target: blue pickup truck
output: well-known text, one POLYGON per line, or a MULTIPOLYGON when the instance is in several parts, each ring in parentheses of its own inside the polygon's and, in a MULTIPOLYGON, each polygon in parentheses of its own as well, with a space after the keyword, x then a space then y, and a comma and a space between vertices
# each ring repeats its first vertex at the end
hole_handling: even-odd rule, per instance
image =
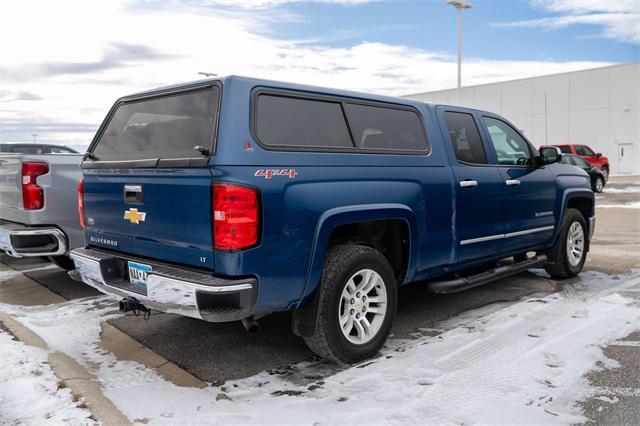
POLYGON ((387 339, 397 310, 397 287, 419 281, 436 293, 454 293, 535 267, 544 267, 552 277, 573 277, 582 270, 595 224, 594 197, 585 171, 559 163, 562 154, 553 146, 538 151, 510 122, 493 113, 466 108, 428 104, 412 100, 231 76, 158 89, 118 99, 99 129, 81 165, 84 175, 78 186, 79 212, 87 246, 72 251, 77 273, 86 283, 120 299, 121 310, 170 312, 215 322, 239 320, 253 330, 259 317, 278 311, 293 311, 293 329, 318 356, 349 364, 374 355, 387 339))

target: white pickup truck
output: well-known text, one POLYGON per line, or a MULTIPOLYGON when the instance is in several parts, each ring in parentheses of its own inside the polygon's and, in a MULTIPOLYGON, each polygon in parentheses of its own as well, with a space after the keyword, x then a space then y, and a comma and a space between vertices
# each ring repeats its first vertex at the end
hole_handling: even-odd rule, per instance
POLYGON ((49 257, 51 261, 66 269, 73 269, 73 263, 68 256, 69 249, 84 245, 84 241, 78 218, 76 190, 81 173, 79 166, 83 154, 20 154, 0 153, 0 250, 14 257, 49 257))

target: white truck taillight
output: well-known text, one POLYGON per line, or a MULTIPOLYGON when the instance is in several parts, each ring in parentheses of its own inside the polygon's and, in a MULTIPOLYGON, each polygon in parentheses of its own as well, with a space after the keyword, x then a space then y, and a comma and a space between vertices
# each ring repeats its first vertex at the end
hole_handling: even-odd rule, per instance
POLYGON ((39 162, 24 162, 22 165, 22 186, 23 208, 29 210, 36 210, 44 207, 44 192, 42 188, 37 185, 37 177, 48 173, 49 169, 48 164, 39 162))
POLYGON ((229 184, 214 184, 212 190, 214 248, 220 250, 235 250, 249 247, 257 244, 259 229, 259 199, 257 190, 244 186, 229 184))
POLYGON ((77 190, 78 208, 79 220, 81 228, 84 229, 86 228, 86 222, 85 217, 84 208, 83 179, 79 179, 77 190))

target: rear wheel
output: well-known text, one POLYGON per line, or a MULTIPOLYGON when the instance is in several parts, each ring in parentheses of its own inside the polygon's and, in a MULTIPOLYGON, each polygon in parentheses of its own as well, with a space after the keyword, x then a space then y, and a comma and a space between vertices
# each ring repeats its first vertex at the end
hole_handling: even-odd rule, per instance
POLYGON ((312 334, 304 337, 306 343, 313 352, 322 357, 340 363, 353 363, 367 358, 378 352, 387 339, 395 316, 397 303, 397 286, 393 271, 386 258, 378 251, 369 247, 357 245, 346 245, 336 247, 329 251, 321 282, 311 306, 304 308, 300 315, 314 314, 312 334))
POLYGON ((568 208, 565 214, 559 236, 553 246, 547 253, 547 263, 544 268, 553 278, 566 278, 575 276, 582 271, 585 262, 588 247, 587 236, 588 235, 586 222, 580 211, 576 209, 568 208))
POLYGON ((602 171, 604 175, 604 180, 605 182, 608 181, 609 173, 609 168, 606 166, 605 165, 602 169, 602 171))
POLYGON ((602 192, 602 191, 604 187, 604 179, 601 177, 597 177, 594 186, 594 192, 598 193, 602 192))

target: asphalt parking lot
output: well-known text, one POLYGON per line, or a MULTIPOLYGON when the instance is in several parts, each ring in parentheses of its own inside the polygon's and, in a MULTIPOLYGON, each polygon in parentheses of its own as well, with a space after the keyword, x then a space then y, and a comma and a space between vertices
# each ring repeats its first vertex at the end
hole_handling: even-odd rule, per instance
MULTIPOLYGON (((315 359, 302 340, 290 331, 290 313, 279 313, 260 319, 261 331, 254 335, 248 334, 239 322, 215 324, 169 314, 156 313, 148 321, 132 315, 123 315, 111 320, 111 324, 145 346, 203 381, 218 384, 230 380, 251 376, 262 371, 269 371, 297 383, 303 383, 318 380, 336 371, 336 367, 315 359), (306 360, 311 367, 300 370, 294 365, 306 360)), ((428 293, 419 283, 401 289, 397 319, 394 327, 392 344, 424 335, 439 334, 446 320, 481 307, 499 307, 519 300, 528 295, 543 295, 569 288, 581 278, 559 282, 529 272, 454 295, 436 295, 428 293)), ((640 266, 640 209, 635 208, 599 207, 596 234, 586 268, 610 274, 625 273, 640 266)), ((95 289, 72 280, 61 269, 50 267, 40 259, 14 259, 3 255, 2 262, 14 269, 24 271, 24 275, 68 300, 100 295, 95 289)), ((607 347, 607 355, 620 363, 624 368, 613 374, 601 371, 590 376, 588 380, 600 387, 640 388, 640 378, 637 373, 640 347, 623 345, 607 347)), ((640 420, 638 396, 620 395, 623 404, 610 405, 603 409, 601 400, 595 398, 586 402, 584 406, 591 419, 597 422, 640 420)), ((598 205, 619 206, 638 201, 638 193, 626 192, 621 189, 640 185, 640 179, 613 178, 608 188, 613 188, 612 192, 598 195, 598 205)), ((630 341, 638 341, 638 336, 629 336, 630 341)), ((640 298, 640 292, 632 295, 640 298)))

